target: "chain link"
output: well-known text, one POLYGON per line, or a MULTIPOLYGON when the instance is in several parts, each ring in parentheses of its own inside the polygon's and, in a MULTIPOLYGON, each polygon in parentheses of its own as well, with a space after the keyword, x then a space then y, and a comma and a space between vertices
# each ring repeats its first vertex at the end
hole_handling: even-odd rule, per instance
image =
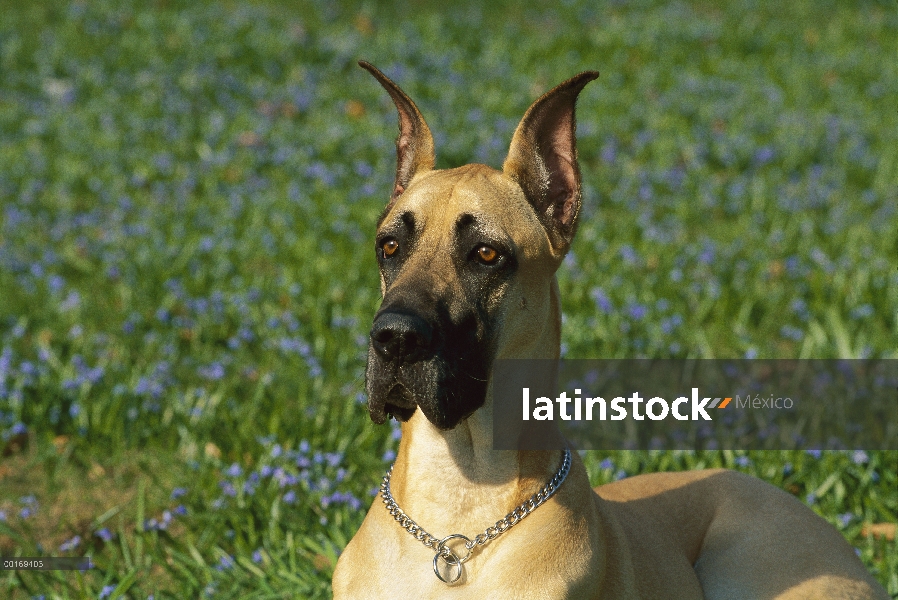
POLYGON ((469 553, 477 546, 481 546, 496 538, 522 520, 544 503, 555 493, 567 477, 571 464, 571 451, 566 448, 563 452, 562 464, 550 480, 527 500, 515 508, 504 517, 472 539, 456 534, 440 540, 423 529, 398 506, 390 491, 390 482, 395 462, 382 479, 380 494, 388 512, 404 529, 425 546, 437 550, 437 556, 442 556, 451 565, 460 565, 466 559, 460 560, 443 541, 455 537, 466 539, 465 546, 469 553))

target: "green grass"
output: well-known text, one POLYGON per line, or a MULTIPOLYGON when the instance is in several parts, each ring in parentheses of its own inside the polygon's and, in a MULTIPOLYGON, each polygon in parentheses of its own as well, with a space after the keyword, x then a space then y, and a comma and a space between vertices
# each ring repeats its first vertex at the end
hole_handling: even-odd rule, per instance
MULTIPOLYGON (((515 125, 534 97, 578 71, 597 68, 603 74, 580 97, 577 120, 585 202, 578 237, 560 273, 566 357, 898 357, 898 64, 895 47, 898 19, 895 3, 804 2, 758 7, 751 3, 563 3, 546 11, 505 3, 444 9, 432 2, 408 11, 366 3, 354 9, 322 3, 1 2, 0 37, 0 554, 91 555, 98 568, 85 573, 0 572, 0 596, 62 598, 327 597, 335 557, 357 528, 396 443, 394 427, 372 425, 363 406, 365 338, 380 297, 372 233, 394 176, 395 111, 379 85, 354 64, 363 57, 382 68, 416 100, 435 134, 440 168, 474 161, 500 165, 515 125)), ((644 472, 726 465, 758 476, 800 497, 842 531, 893 596, 898 598, 898 542, 872 536, 865 525, 898 521, 898 452, 831 452, 595 452, 585 457, 594 484, 644 472)))

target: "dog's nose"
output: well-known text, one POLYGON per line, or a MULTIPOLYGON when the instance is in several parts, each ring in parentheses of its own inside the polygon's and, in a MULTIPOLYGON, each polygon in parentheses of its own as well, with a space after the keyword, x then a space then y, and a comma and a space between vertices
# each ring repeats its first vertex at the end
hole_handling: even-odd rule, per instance
POLYGON ((432 328, 425 320, 417 316, 393 312, 385 312, 376 318, 370 335, 375 351, 384 358, 390 360, 400 359, 406 362, 412 362, 420 358, 429 347, 432 339, 432 328))

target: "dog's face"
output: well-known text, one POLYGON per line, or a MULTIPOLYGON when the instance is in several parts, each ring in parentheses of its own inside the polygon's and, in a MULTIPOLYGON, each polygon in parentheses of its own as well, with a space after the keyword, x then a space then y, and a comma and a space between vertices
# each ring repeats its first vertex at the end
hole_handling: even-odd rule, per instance
POLYGON ((367 63, 362 63, 390 93, 400 113, 400 133, 397 143, 398 169, 393 193, 377 228, 375 247, 380 270, 383 301, 371 331, 366 378, 370 417, 381 424, 390 416, 405 421, 419 408, 438 429, 452 429, 485 403, 492 362, 497 356, 514 356, 534 335, 533 315, 549 315, 554 272, 572 240, 580 204, 580 188, 574 140, 574 105, 578 92, 598 74, 584 73, 550 91, 532 106, 517 129, 502 172, 477 163, 449 170, 433 170, 433 144, 430 131, 414 104, 396 85, 367 63))
POLYGON ((547 235, 517 185, 501 173, 480 165, 470 165, 456 169, 427 172, 414 180, 385 215, 376 233, 376 248, 384 297, 372 327, 367 372, 369 407, 373 420, 382 422, 388 414, 406 421, 418 407, 437 428, 451 429, 483 404, 492 361, 499 350, 500 334, 528 301, 527 283, 535 279, 550 279, 555 267, 547 235))

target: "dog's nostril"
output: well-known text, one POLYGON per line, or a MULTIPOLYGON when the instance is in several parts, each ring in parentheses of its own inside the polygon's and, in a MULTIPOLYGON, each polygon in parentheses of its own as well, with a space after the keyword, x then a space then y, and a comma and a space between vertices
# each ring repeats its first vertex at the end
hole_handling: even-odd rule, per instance
POLYGON ((372 332, 372 339, 376 342, 380 344, 387 344, 391 342, 395 336, 393 331, 389 329, 380 329, 382 330, 372 332))
POLYGON ((376 318, 371 333, 372 345, 379 354, 388 359, 401 359, 407 361, 414 360, 420 357, 430 344, 432 335, 431 327, 425 320, 417 316, 398 313, 383 313, 376 318))

